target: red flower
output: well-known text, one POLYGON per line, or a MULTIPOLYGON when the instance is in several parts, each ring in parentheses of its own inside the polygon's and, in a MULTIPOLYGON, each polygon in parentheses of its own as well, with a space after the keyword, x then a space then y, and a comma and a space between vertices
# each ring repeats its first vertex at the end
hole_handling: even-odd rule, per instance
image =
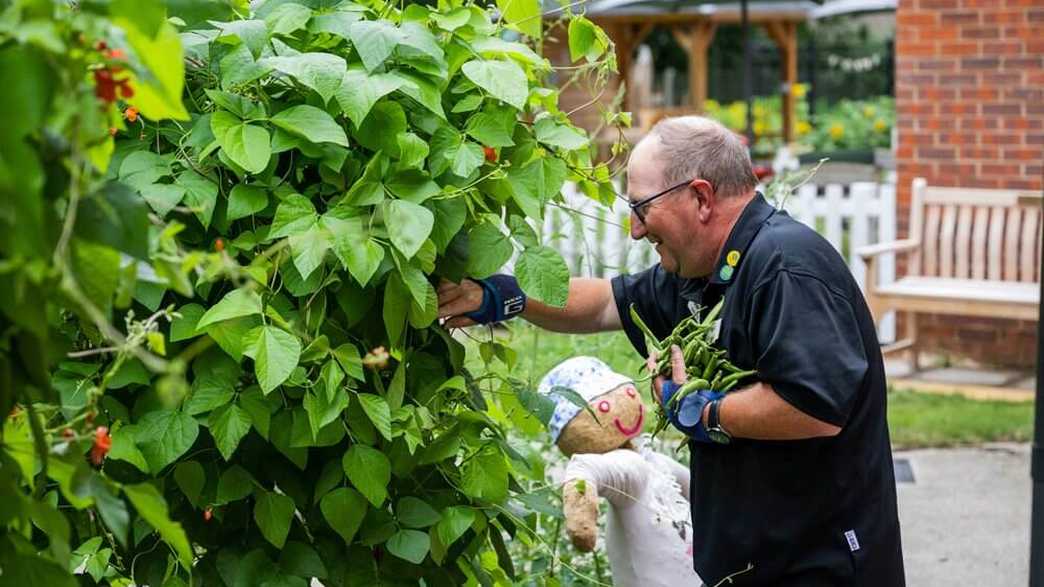
POLYGON ((111 448, 112 442, 108 428, 104 426, 99 426, 95 431, 95 437, 91 452, 91 460, 96 466, 100 465, 111 448))
POLYGON ((212 507, 207 507, 203 513, 203 517, 204 521, 209 522, 212 518, 213 514, 212 509, 212 507))
POLYGON ((121 49, 116 48, 109 51, 107 55, 108 59, 118 60, 126 58, 126 53, 121 49))
POLYGON ((223 238, 217 238, 214 243, 214 247, 215 251, 220 252, 225 251, 225 243, 223 238))
POLYGON ((124 116, 128 121, 132 122, 136 122, 139 116, 139 112, 137 108, 132 106, 127 108, 124 112, 124 116))
POLYGON ((497 161, 497 153, 495 149, 488 146, 484 146, 483 148, 485 159, 488 163, 493 163, 497 161))

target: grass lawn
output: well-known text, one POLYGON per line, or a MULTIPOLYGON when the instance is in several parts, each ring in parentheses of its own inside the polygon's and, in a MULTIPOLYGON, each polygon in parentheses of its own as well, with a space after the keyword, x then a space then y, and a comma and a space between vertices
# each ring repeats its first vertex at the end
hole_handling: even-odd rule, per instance
MULTIPOLYGON (((974 400, 955 395, 940 395, 893 389, 888 398, 888 417, 893 445, 898 448, 957 445, 1001 441, 1031 441, 1033 429, 1033 403, 974 400)), ((518 353, 519 360, 514 373, 516 377, 538 383, 541 377, 557 363, 573 356, 588 355, 600 358, 618 372, 637 378, 642 361, 622 332, 575 335, 557 334, 540 330, 519 321, 510 324, 509 343, 518 353)), ((469 354, 477 364, 471 363, 473 367, 481 365, 473 346, 469 345, 469 354)), ((471 336, 489 338, 482 329, 470 329, 471 336)))

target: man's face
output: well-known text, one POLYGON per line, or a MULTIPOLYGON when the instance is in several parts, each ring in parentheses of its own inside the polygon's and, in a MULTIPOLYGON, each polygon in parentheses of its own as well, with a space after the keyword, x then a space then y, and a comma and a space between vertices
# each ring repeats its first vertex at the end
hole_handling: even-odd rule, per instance
MULTIPOLYGON (((696 202, 689 187, 682 187, 657 199, 643 207, 642 214, 644 221, 632 212, 631 217, 631 237, 636 240, 644 238, 654 245, 665 270, 683 277, 698 277, 692 258, 696 258, 700 245, 697 237, 698 223, 695 213, 696 202)), ((662 157, 659 156, 659 146, 653 139, 641 142, 632 152, 628 165, 628 196, 631 202, 637 202, 671 187, 664 182, 662 157)))

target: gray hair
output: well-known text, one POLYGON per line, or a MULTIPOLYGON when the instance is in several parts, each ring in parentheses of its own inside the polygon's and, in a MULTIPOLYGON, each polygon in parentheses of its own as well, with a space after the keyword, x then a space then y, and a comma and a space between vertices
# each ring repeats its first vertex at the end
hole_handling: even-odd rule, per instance
POLYGON ((721 197, 739 196, 749 193, 758 183, 747 148, 737 134, 712 119, 699 116, 683 116, 662 119, 652 129, 646 139, 655 137, 659 141, 660 155, 664 160, 664 188, 697 178, 707 180, 721 197))

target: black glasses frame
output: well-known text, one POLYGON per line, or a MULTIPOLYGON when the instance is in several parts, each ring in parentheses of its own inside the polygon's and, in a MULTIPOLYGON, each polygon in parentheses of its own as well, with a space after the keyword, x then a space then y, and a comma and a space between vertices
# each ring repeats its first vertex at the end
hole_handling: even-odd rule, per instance
POLYGON ((689 185, 694 180, 688 180, 664 190, 658 193, 642 199, 636 202, 632 202, 628 201, 628 205, 630 209, 643 225, 645 222, 645 213, 641 210, 655 200, 678 189, 689 185))

